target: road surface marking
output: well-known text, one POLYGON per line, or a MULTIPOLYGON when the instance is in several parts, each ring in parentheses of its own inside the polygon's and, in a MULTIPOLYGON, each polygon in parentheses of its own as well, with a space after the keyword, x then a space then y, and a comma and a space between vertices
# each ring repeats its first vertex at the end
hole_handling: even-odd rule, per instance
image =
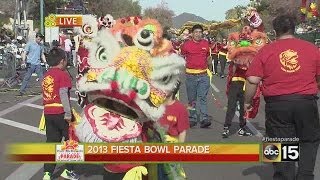
POLYGON ((211 88, 216 92, 219 93, 220 91, 213 83, 211 80, 210 84, 211 88))
POLYGON ((36 96, 25 101, 23 101, 21 105, 21 103, 15 105, 11 107, 4 110, 0 111, 0 116, 2 116, 16 110, 21 108, 22 107, 24 106, 22 104, 26 104, 31 103, 37 101, 37 100, 43 98, 41 97, 43 96, 39 95, 37 96, 36 96))
POLYGON ((44 107, 43 106, 30 103, 18 103, 22 105, 31 107, 39 109, 44 109, 44 107))
POLYGON ((8 176, 5 180, 9 180, 30 179, 43 167, 43 164, 23 164, 8 176))
MULTIPOLYGON (((43 167, 42 163, 41 165, 37 164, 23 164, 13 172, 5 179, 8 180, 26 179, 30 179, 43 167)), ((0 123, 4 124, 21 129, 39 134, 44 135, 45 135, 45 132, 41 131, 36 127, 21 123, 13 121, 8 119, 2 118, 0 117, 0 123)), ((42 98, 42 96, 40 95, 31 98, 13 106, 2 111, 0 111, 0 116, 6 115, 7 114, 21 108, 26 104, 30 104, 42 98)))
POLYGON ((0 123, 4 124, 18 128, 33 132, 39 134, 45 135, 45 132, 39 131, 40 130, 36 127, 21 123, 13 121, 8 119, 2 118, 0 116, 0 123))

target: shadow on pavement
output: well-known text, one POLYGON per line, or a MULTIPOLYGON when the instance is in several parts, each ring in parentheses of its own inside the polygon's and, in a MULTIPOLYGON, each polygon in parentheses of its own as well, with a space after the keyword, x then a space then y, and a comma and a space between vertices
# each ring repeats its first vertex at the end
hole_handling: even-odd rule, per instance
POLYGON ((273 164, 264 164, 262 165, 250 167, 244 170, 242 173, 243 176, 247 176, 250 175, 255 174, 260 177, 260 180, 268 180, 272 179, 273 170, 272 165, 273 164))
POLYGON ((263 126, 264 127, 259 126, 259 123, 257 122, 250 122, 259 132, 260 130, 260 134, 261 133, 265 132, 265 127, 263 126))

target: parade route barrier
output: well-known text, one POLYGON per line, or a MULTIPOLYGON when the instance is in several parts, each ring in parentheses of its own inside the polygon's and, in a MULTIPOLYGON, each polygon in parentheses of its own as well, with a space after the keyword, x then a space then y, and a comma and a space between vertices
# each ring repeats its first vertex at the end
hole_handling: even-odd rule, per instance
POLYGON ((2 63, 0 67, 0 79, 4 80, 3 81, 0 87, 2 88, 6 86, 10 88, 11 88, 22 81, 20 73, 16 71, 16 65, 15 56, 11 53, 8 52, 2 55, 2 63))

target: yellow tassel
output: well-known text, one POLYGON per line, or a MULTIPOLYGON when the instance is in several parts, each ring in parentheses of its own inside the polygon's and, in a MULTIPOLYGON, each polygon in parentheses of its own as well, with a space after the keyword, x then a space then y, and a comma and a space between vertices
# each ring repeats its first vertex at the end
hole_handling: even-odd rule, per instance
POLYGON ((39 123, 39 130, 42 131, 46 131, 45 118, 44 114, 43 112, 39 123))
POLYGON ((209 77, 210 81, 210 85, 211 85, 213 76, 212 72, 208 69, 205 70, 207 70, 207 74, 209 77))
POLYGON ((75 119, 76 124, 79 124, 81 121, 81 117, 78 112, 75 112, 77 111, 73 108, 72 107, 72 112, 73 116, 75 119))
POLYGON ((179 141, 180 140, 176 137, 168 135, 165 135, 165 141, 168 143, 178 143, 179 141))

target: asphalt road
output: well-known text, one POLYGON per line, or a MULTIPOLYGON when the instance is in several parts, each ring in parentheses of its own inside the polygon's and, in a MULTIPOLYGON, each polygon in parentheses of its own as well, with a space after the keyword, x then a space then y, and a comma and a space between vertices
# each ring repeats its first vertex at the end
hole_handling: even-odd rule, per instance
MULTIPOLYGON (((0 154, 0 179, 17 180, 26 180, 28 179, 37 180, 41 179, 43 174, 42 164, 13 164, 5 161, 4 155, 5 145, 9 143, 24 142, 45 142, 45 135, 37 130, 38 125, 42 110, 41 96, 25 97, 14 97, 18 92, 13 90, 4 92, 4 89, 0 89, 0 154)), ((213 118, 213 123, 211 128, 206 129, 202 129, 198 127, 192 128, 187 135, 187 142, 208 142, 212 143, 227 142, 255 142, 260 143, 265 130, 264 125, 264 111, 263 106, 264 102, 262 101, 258 117, 250 121, 249 126, 255 135, 251 137, 239 137, 236 133, 238 126, 238 119, 235 115, 230 138, 223 139, 221 135, 225 115, 227 99, 225 95, 225 80, 214 75, 213 86, 208 95, 208 101, 209 113, 213 118)), ((184 165, 188 178, 192 180, 258 180, 256 179, 268 180, 272 179, 273 170, 271 164, 265 163, 238 163, 234 164, 228 163, 208 163, 206 164, 186 164, 184 165)), ((81 174, 81 179, 99 180, 102 179, 103 170, 101 165, 82 165, 77 167, 77 171, 81 174)), ((320 157, 319 152, 317 159, 315 170, 316 179, 320 179, 320 157)), ((33 76, 30 86, 32 91, 40 92, 40 88, 39 83, 35 81, 33 76)), ((181 100, 186 103, 185 90, 185 85, 181 86, 181 100)), ((59 165, 54 176, 58 176, 62 169, 59 165)), ((79 112, 80 110, 73 98, 72 104, 79 112)), ((75 98, 74 92, 72 97, 75 98)))

